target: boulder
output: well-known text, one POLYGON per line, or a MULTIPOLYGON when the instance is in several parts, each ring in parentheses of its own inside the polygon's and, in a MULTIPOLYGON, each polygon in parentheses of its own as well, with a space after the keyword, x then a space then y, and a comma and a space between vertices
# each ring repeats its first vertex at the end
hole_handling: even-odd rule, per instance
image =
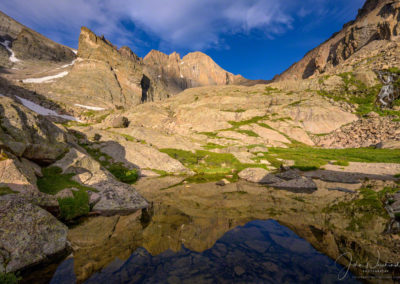
MULTIPOLYGON (((111 157, 116 162, 121 162, 128 168, 152 169, 164 171, 170 173, 190 174, 190 170, 183 166, 182 163, 177 160, 172 158, 168 155, 157 150, 157 148, 145 144, 128 141, 109 141, 101 143, 99 149, 104 153, 111 157)), ((114 140, 119 140, 116 136, 114 140)))
POLYGON ((53 162, 68 150, 66 133, 43 116, 37 114, 20 104, 6 97, 0 97, 0 148, 9 151, 19 157, 23 157, 30 160, 38 162, 40 164, 48 164, 53 162))
POLYGON ((361 82, 367 86, 368 87, 372 87, 378 83, 379 82, 377 76, 374 71, 369 70, 367 71, 360 71, 354 72, 354 75, 355 79, 361 82))
POLYGON ((111 125, 114 128, 127 128, 129 126, 129 122, 128 118, 127 118, 123 116, 119 116, 117 117, 116 117, 112 120, 111 125))
POLYGON ((100 201, 101 197, 98 193, 90 191, 88 191, 89 198, 89 202, 90 206, 94 206, 96 203, 100 201))
POLYGON ((72 198, 74 197, 73 193, 71 189, 67 188, 68 189, 64 189, 60 191, 55 195, 58 198, 62 198, 60 199, 67 198, 72 198))
POLYGON ((281 189, 285 189, 299 191, 308 191, 313 190, 311 191, 317 190, 317 186, 313 180, 305 177, 301 177, 295 179, 282 181, 271 185, 273 187, 281 189))
POLYGON ((73 179, 86 186, 91 187, 97 190, 100 198, 93 208, 92 210, 104 215, 128 214, 144 208, 148 207, 147 201, 130 185, 117 181, 114 176, 102 167, 96 160, 74 148, 72 148, 64 157, 52 165, 62 169, 63 173, 72 173, 76 174, 73 179))
POLYGON ((272 174, 268 171, 262 168, 247 168, 243 170, 238 174, 240 178, 250 182, 264 184, 270 184, 275 183, 283 181, 274 175, 272 174))
POLYGON ((0 186, 5 186, 9 187, 13 191, 21 193, 32 192, 38 191, 36 184, 36 178, 34 173, 32 169, 20 162, 19 160, 15 159, 8 158, 8 159, 0 161, 0 186), (32 172, 29 171, 32 170, 32 172))
POLYGON ((216 181, 216 185, 220 186, 224 186, 228 184, 230 184, 230 183, 227 179, 223 179, 221 180, 217 182, 216 181))
POLYGON ((20 198, 5 198, 8 196, 4 196, 0 198, 0 273, 9 272, 13 272, 31 267, 67 251, 68 247, 67 236, 68 228, 48 212, 35 205, 31 204, 20 198))
POLYGON ((400 149, 400 141, 394 140, 386 140, 381 142, 376 145, 376 148, 381 149, 400 149))

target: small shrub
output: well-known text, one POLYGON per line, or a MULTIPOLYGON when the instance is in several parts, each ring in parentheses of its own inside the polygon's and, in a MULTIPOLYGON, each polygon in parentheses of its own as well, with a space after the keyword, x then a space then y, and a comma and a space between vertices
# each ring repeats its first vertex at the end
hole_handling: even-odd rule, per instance
POLYGON ((60 213, 61 213, 60 217, 66 221, 71 220, 80 216, 83 216, 88 214, 90 210, 89 201, 89 197, 87 192, 83 190, 73 192, 74 197, 60 198, 58 200, 60 208, 60 213))
POLYGON ((1 186, 0 189, 0 196, 9 194, 18 193, 14 191, 13 190, 6 186, 1 186))
POLYGON ((236 132, 247 135, 248 136, 255 137, 259 137, 259 135, 253 131, 252 130, 248 130, 238 129, 234 131, 236 131, 236 132))
POLYGON ((332 164, 336 165, 343 166, 349 166, 349 162, 348 161, 340 160, 338 161, 336 161, 332 164))
POLYGON ((13 273, 0 273, 0 283, 3 284, 16 284, 23 279, 19 276, 13 273))
POLYGON ((121 163, 115 163, 106 167, 110 172, 112 174, 120 181, 125 183, 132 184, 136 182, 138 178, 138 173, 136 169, 129 170, 121 163))
POLYGON ((3 161, 8 159, 8 157, 6 153, 2 151, 0 151, 0 161, 3 161))

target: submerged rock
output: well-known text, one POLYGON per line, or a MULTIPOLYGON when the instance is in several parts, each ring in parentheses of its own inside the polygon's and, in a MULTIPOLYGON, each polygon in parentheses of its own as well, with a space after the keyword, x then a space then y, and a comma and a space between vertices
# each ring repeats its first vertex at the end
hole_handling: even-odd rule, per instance
POLYGON ((0 273, 5 272, 13 272, 27 268, 41 263, 52 257, 67 251, 68 247, 67 236, 67 227, 56 219, 52 214, 37 206, 29 203, 25 200, 21 198, 10 198, 0 197, 0 273))
POLYGON ((300 171, 291 169, 290 169, 288 170, 287 170, 277 174, 276 176, 282 179, 286 180, 290 180, 297 179, 301 178, 300 171))
POLYGON ((305 177, 301 177, 294 179, 280 182, 272 184, 271 186, 277 188, 281 189, 285 189, 298 191, 307 190, 305 191, 313 190, 317 190, 317 186, 313 180, 305 177))

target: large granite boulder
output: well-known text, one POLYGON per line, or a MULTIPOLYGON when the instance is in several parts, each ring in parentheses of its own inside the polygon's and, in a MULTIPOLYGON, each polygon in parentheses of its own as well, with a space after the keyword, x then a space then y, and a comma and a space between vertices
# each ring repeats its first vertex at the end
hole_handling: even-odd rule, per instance
POLYGON ((400 141, 394 140, 386 140, 381 142, 376 145, 376 148, 383 149, 400 149, 400 141))
POLYGON ((48 164, 54 162, 56 159, 67 151, 67 134, 46 118, 33 112, 27 108, 7 97, 0 97, 0 148, 9 151, 18 157, 24 157, 30 160, 35 161, 41 164, 48 164))
POLYGON ((36 184, 36 179, 35 174, 31 172, 31 168, 23 163, 16 159, 11 159, 9 158, 4 160, 0 161, 0 187, 7 187, 16 192, 23 193, 30 192, 34 192, 38 191, 36 184))
POLYGON ((94 159, 84 153, 73 148, 60 160, 52 165, 61 168, 64 173, 73 173, 76 175, 72 178, 83 185, 97 189, 99 197, 97 202, 94 206, 92 210, 100 213, 104 215, 125 214, 131 213, 147 207, 148 205, 147 201, 130 185, 118 181, 94 159))
POLYGON ((18 271, 38 264, 51 258, 62 254, 67 251, 68 247, 67 236, 68 228, 47 211, 20 198, 16 195, 7 195, 0 197, 0 273, 18 271))

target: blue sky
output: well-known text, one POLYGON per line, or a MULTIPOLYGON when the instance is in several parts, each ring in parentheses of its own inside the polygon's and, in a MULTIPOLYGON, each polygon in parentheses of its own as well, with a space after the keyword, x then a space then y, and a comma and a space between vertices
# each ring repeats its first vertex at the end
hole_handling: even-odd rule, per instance
POLYGON ((77 48, 80 26, 87 26, 98 34, 103 34, 112 42, 118 46, 127 45, 142 58, 153 48, 169 54, 175 50, 183 56, 189 52, 199 50, 208 54, 223 68, 235 74, 240 74, 250 79, 270 79, 276 74, 280 73, 299 60, 310 50, 327 39, 335 32, 340 30, 344 23, 354 19, 365 0, 153 0, 1 0, 0 10, 29 27, 60 43, 77 48))

